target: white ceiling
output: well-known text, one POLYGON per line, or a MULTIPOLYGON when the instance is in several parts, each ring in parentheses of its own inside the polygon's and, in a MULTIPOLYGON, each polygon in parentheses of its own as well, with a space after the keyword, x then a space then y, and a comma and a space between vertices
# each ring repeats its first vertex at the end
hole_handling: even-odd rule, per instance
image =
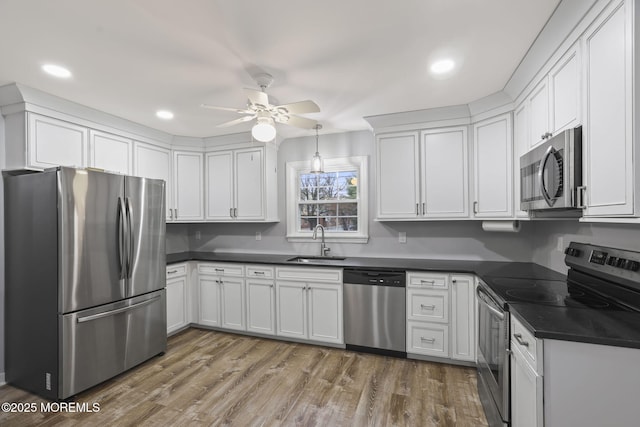
MULTIPOLYGON (((98 1, 76 0, 0 0, 0 85, 17 82, 102 111, 176 135, 204 137, 249 130, 250 124, 220 129, 215 125, 236 118, 236 113, 202 109, 202 103, 241 108, 245 102, 242 87, 258 88, 250 75, 259 70, 273 74, 276 82, 266 91, 281 104, 312 98, 320 107, 322 112, 306 115, 322 122, 325 132, 365 129, 368 125, 361 117, 468 103, 502 89, 560 0, 262 0, 120 0, 98 1), (436 79, 427 72, 431 60, 451 55, 461 66, 447 79, 436 79), (39 67, 48 62, 64 65, 74 73, 70 80, 59 80, 44 74, 39 67), (176 113, 173 121, 162 121, 154 116, 157 109, 168 109, 176 113)), ((281 137, 313 134, 313 130, 294 131, 283 125, 277 125, 281 137)))

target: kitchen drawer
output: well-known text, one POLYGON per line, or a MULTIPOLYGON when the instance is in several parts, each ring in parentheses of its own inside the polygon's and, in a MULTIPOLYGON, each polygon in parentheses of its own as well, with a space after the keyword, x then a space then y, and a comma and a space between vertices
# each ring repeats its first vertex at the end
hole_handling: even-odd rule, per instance
POLYGON ((410 320, 449 323, 449 290, 429 290, 409 289, 407 293, 407 305, 408 319, 410 320))
POLYGON ((278 267, 276 270, 276 279, 281 280, 311 282, 321 282, 342 283, 342 269, 336 269, 315 268, 301 267, 278 267))
POLYGON ((407 325, 407 353, 426 355, 445 358, 449 358, 449 329, 447 325, 441 324, 417 322, 409 321, 407 325))
POLYGON ((524 355, 525 359, 537 374, 543 375, 542 350, 542 341, 535 338, 532 332, 529 331, 515 316, 511 316, 511 345, 519 350, 524 355))
POLYGON ((448 274, 430 273, 407 272, 407 287, 423 288, 444 289, 448 289, 449 285, 449 278, 448 274))
POLYGON ((168 279, 176 277, 185 276, 187 273, 187 266, 186 262, 181 264, 175 264, 167 265, 166 268, 166 278, 168 279))
POLYGON ((265 278, 270 279, 274 277, 275 271, 274 267, 265 266, 261 265, 246 265, 246 277, 257 278, 265 278))
POLYGON ((199 263, 198 266, 198 270, 199 274, 224 276, 233 277, 244 277, 244 267, 242 264, 222 263, 199 263))

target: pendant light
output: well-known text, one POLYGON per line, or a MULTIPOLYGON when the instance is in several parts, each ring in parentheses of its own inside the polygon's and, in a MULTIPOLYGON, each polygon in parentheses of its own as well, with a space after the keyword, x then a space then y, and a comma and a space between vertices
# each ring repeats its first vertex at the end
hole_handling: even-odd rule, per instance
POLYGON ((319 136, 318 131, 323 128, 321 124, 316 124, 315 128, 316 130, 316 151, 311 161, 311 173, 319 174, 320 173, 324 173, 323 166, 323 161, 319 153, 318 146, 319 140, 319 136))

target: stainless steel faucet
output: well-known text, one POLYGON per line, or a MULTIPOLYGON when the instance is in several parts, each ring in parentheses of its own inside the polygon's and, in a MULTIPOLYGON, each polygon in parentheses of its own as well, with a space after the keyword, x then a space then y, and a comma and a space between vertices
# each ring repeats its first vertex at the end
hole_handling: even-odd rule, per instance
POLYGON ((327 247, 325 243, 325 228, 321 224, 317 224, 314 229, 312 237, 314 241, 315 240, 317 239, 317 232, 319 227, 321 231, 321 241, 320 256, 324 257, 328 256, 328 253, 331 249, 327 247))

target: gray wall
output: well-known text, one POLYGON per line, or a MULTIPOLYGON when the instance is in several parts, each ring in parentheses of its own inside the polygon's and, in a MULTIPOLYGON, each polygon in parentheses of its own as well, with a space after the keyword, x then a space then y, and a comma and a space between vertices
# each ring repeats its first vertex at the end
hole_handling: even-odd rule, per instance
POLYGON ((189 251, 188 224, 166 224, 166 253, 176 253, 185 252, 189 251))
MULTIPOLYGON (((5 294, 4 290, 5 270, 5 260, 4 255, 5 251, 4 230, 4 199, 3 192, 4 186, 0 184, 0 382, 4 382, 4 306, 5 294)), ((4 127, 4 117, 0 114, 0 170, 5 169, 6 165, 5 136, 4 127)))
MULTIPOLYGON (((531 224, 525 224, 519 233, 505 233, 483 232, 480 221, 387 222, 375 222, 375 179, 374 135, 367 131, 320 135, 319 151, 324 158, 351 156, 369 156, 369 242, 365 244, 329 243, 332 255, 386 257, 509 260, 526 261, 531 259, 533 248, 530 244, 533 238, 531 224), (407 233, 407 244, 398 243, 398 234, 401 230, 407 233)), ((310 160, 315 150, 315 136, 283 140, 278 151, 278 191, 280 222, 272 224, 189 224, 189 247, 195 251, 248 252, 302 254, 318 254, 319 242, 299 243, 289 243, 286 238, 285 179, 285 164, 289 161, 310 160), (256 241, 255 237, 256 232, 262 233, 262 241, 256 241), (197 230, 201 233, 201 240, 195 239, 197 230)))
POLYGON ((560 238, 564 247, 573 241, 596 244, 632 250, 640 252, 640 224, 612 224, 590 223, 581 223, 575 221, 539 221, 534 224, 535 230, 533 244, 534 248, 532 261, 561 272, 566 272, 567 268, 564 264, 564 254, 556 249, 560 238))

